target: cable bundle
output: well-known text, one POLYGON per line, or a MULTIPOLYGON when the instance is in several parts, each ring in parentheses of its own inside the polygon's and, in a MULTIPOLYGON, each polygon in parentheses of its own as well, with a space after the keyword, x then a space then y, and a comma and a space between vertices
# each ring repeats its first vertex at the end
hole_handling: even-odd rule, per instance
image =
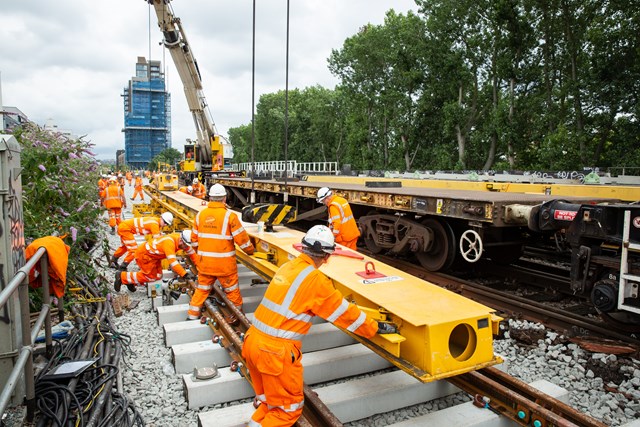
POLYGON ((66 339, 55 339, 52 354, 44 368, 36 375, 37 426, 89 426, 93 427, 145 425, 144 420, 132 401, 122 391, 122 385, 119 379, 119 364, 124 355, 128 353, 131 337, 116 331, 111 320, 113 316, 110 305, 101 297, 96 282, 92 283, 86 278, 77 278, 85 290, 84 304, 77 304, 71 307, 76 328, 71 331, 66 339), (52 379, 48 374, 65 362, 86 360, 92 358, 98 358, 94 364, 76 377, 63 379, 52 379))

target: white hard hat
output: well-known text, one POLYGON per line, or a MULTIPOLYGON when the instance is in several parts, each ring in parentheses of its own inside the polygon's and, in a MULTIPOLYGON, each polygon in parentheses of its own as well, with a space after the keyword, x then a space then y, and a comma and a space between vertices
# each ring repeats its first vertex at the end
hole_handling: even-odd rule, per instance
POLYGON ((193 187, 190 185, 188 186, 187 187, 188 192, 192 193, 191 192, 193 191, 193 187))
POLYGON ((210 189, 209 192, 209 196, 212 197, 222 197, 227 195, 226 191, 223 185, 215 183, 210 189))
POLYGON ((180 233, 181 240, 185 243, 189 245, 191 245, 191 243, 192 231, 188 229, 184 230, 180 233))
POLYGON ((192 184, 196 184, 200 181, 199 180, 198 178, 194 178, 192 182, 192 184))
POLYGON ((323 187, 318 190, 317 195, 317 200, 320 204, 321 203, 328 197, 329 197, 333 194, 331 190, 327 187, 323 187))
POLYGON ((331 254, 335 251, 335 239, 332 231, 327 226, 321 225, 317 225, 310 228, 303 238, 302 243, 306 249, 314 253, 320 254, 324 253, 331 254))
POLYGON ((165 224, 169 226, 171 226, 173 222, 174 217, 172 213, 168 212, 165 212, 161 214, 161 217, 165 224))

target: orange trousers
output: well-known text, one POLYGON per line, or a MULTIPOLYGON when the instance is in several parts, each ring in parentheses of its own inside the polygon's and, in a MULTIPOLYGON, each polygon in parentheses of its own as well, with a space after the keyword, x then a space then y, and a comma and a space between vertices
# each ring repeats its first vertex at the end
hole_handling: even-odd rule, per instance
POLYGON ((295 341, 271 337, 259 331, 252 326, 246 333, 242 351, 242 355, 249 370, 257 400, 261 403, 253 414, 249 425, 259 425, 263 427, 285 427, 292 426, 302 414, 304 401, 303 382, 303 371, 301 345, 300 341, 295 341))
POLYGON ((136 262, 141 270, 137 272, 125 272, 121 273, 121 279, 123 284, 134 284, 138 285, 143 284, 161 279, 163 274, 162 267, 162 259, 154 259, 145 253, 135 258, 136 262))
POLYGON ((122 220, 121 216, 121 212, 122 208, 110 208, 109 210, 108 208, 109 220, 109 226, 114 228, 117 224, 118 226, 122 220))
POLYGON ((126 254, 124 262, 128 264, 134 259, 135 251, 137 250, 138 246, 133 233, 128 229, 122 231, 119 225, 117 232, 121 239, 121 246, 115 251, 113 256, 117 259, 126 254))
POLYGON ((142 189, 142 188, 135 187, 134 192, 132 199, 133 200, 135 200, 137 195, 139 195, 141 200, 144 201, 144 195, 142 189))
POLYGON ((338 239, 336 239, 336 243, 340 244, 353 250, 357 250, 357 244, 358 238, 353 239, 348 241, 342 241, 338 236, 338 239))
POLYGON ((226 295, 233 304, 240 308, 243 303, 242 297, 239 289, 238 276, 237 272, 227 276, 211 276, 200 273, 198 276, 198 282, 189 304, 188 316, 191 320, 200 318, 202 306, 209 295, 216 281, 219 281, 226 295))

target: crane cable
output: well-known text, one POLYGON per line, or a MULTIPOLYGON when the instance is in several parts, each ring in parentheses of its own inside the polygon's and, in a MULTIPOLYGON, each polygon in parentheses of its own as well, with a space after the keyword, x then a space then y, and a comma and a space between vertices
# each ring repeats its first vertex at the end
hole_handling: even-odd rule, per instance
POLYGON ((288 124, 288 119, 289 107, 288 103, 289 87, 289 32, 290 0, 287 0, 286 30, 286 55, 285 100, 284 145, 284 157, 285 165, 284 188, 283 199, 285 205, 288 201, 288 124))
POLYGON ((254 155, 255 147, 255 34, 256 12, 256 0, 253 0, 253 18, 252 41, 252 96, 251 129, 251 187, 250 204, 255 205, 255 159, 254 155))

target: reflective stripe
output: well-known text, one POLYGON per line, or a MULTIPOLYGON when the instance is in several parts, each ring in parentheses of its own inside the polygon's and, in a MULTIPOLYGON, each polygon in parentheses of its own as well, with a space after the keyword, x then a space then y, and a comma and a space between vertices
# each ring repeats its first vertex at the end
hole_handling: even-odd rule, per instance
POLYGON ((237 289, 239 289, 239 284, 235 284, 235 285, 229 287, 223 288, 224 292, 228 293, 233 291, 237 289))
POLYGON ((359 328, 366 320, 366 314, 363 312, 361 312, 358 318, 350 325, 346 328, 348 331, 353 332, 359 328))
POLYGON ((175 254, 171 254, 166 257, 168 260, 171 259, 177 259, 176 255, 175 254))
POLYGON ((243 227, 241 225, 238 229, 232 232, 232 236, 234 236, 234 237, 241 233, 245 231, 243 227))
POLYGON ((260 400, 258 401, 262 402, 266 403, 266 396, 265 394, 261 394, 256 396, 257 400, 260 400))
POLYGON ((331 221, 340 219, 342 217, 340 215, 331 217, 330 218, 331 221))
POLYGON ((200 238, 208 238, 224 240, 233 240, 233 237, 229 235, 218 234, 208 233, 202 233, 197 236, 200 238))
POLYGON ((288 406, 288 408, 284 406, 278 406, 268 405, 268 409, 270 410, 275 408, 279 408, 285 412, 294 412, 304 407, 304 400, 298 403, 293 403, 288 406))
POLYGON ((239 248, 244 249, 248 247, 253 245, 252 244, 251 241, 248 241, 248 242, 242 245, 239 246, 241 247, 239 248))
POLYGON ((134 239, 130 239, 132 240, 123 240, 123 243, 128 244, 136 243, 136 240, 134 239))
POLYGON ((200 283, 197 287, 197 289, 206 290, 204 291, 209 291, 213 288, 212 287, 211 285, 200 285, 200 283))
MULTIPOLYGON (((331 205, 337 207, 339 211, 341 219, 341 224, 346 224, 349 220, 353 219, 353 215, 346 217, 345 216, 344 210, 342 205, 337 202, 332 202, 331 205)), ((330 218, 330 220, 339 219, 339 218, 335 216, 330 218)))
POLYGON ((176 261, 170 263, 170 268, 172 268, 172 270, 174 266, 179 265, 179 263, 176 259, 176 261))
POLYGON ((233 251, 222 253, 210 252, 206 252, 202 251, 198 252, 198 255, 206 257, 219 258, 235 257, 236 252, 234 249, 233 251))
POLYGON ((201 309, 201 306, 197 306, 189 305, 189 310, 192 311, 198 311, 198 313, 201 309))
MULTIPOLYGON (((290 309, 291 304, 295 296, 301 285, 311 272, 315 271, 315 267, 310 265, 299 273, 294 280, 281 304, 278 304, 264 297, 261 303, 266 308, 288 319, 292 319, 303 322, 309 323, 314 316, 304 313, 296 313, 290 309)), ((255 318, 253 323, 261 332, 276 337, 295 340, 301 340, 304 335, 287 330, 275 328, 267 325, 255 318)))
POLYGON ((253 324, 257 329, 266 334, 277 338, 281 338, 300 341, 304 338, 304 334, 300 334, 285 330, 271 327, 256 319, 254 319, 253 324))
POLYGON ((340 316, 346 312, 349 306, 347 301, 343 298, 342 302, 330 316, 328 316, 326 320, 332 323, 334 323, 340 316))

